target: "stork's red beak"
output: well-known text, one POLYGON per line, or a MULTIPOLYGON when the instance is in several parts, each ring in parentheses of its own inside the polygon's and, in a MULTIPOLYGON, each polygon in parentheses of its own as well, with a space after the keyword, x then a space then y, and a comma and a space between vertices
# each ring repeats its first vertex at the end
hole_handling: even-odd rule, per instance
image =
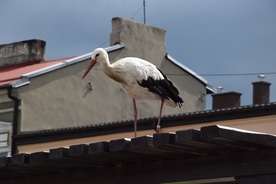
POLYGON ((93 59, 93 61, 92 59, 89 65, 82 78, 83 80, 85 77, 93 67, 96 63, 97 61, 93 59))

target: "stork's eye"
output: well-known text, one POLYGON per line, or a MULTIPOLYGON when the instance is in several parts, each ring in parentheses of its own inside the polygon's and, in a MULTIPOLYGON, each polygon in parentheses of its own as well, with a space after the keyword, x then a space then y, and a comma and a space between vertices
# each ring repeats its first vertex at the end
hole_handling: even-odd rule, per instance
POLYGON ((100 54, 96 54, 95 58, 97 59, 98 58, 100 54))

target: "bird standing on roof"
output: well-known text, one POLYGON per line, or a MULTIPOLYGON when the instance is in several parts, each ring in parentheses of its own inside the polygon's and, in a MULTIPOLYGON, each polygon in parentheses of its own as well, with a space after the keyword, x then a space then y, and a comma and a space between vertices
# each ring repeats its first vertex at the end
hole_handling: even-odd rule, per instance
POLYGON ((160 123, 162 111, 164 103, 169 106, 174 108, 178 106, 181 107, 183 102, 176 87, 173 84, 156 66, 149 62, 140 58, 130 57, 123 58, 112 64, 110 64, 108 54, 105 50, 101 48, 97 48, 92 52, 91 61, 89 65, 82 78, 83 79, 98 61, 101 65, 102 69, 107 76, 114 80, 118 82, 127 94, 133 100, 134 116, 134 126, 135 138, 137 135, 137 115, 136 100, 141 100, 145 99, 152 100, 161 100, 161 104, 159 114, 157 125, 155 130, 158 134, 160 131, 160 123))

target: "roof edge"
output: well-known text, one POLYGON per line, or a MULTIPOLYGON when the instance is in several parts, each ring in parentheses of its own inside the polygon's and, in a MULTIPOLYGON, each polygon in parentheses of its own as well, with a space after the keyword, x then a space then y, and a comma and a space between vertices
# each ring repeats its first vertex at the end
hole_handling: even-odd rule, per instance
MULTIPOLYGON (((78 56, 53 65, 40 69, 22 75, 20 79, 12 83, 11 86, 14 88, 18 88, 22 86, 26 85, 30 83, 30 78, 31 78, 48 73, 65 67, 81 62, 90 58, 92 53, 93 52, 89 52, 89 53, 78 56)), ((120 43, 109 47, 103 48, 108 52, 116 51, 125 47, 125 45, 124 43, 120 43)))
POLYGON ((213 85, 206 84, 206 88, 208 93, 207 94, 217 93, 217 89, 212 86, 213 85))
POLYGON ((166 54, 167 59, 168 59, 173 63, 181 68, 192 75, 193 76, 198 80, 205 84, 206 85, 207 93, 208 94, 212 93, 216 93, 216 91, 214 87, 208 84, 208 81, 189 68, 178 61, 168 54, 166 54))
POLYGON ((167 59, 168 59, 178 66, 192 75, 199 80, 205 84, 209 83, 207 81, 207 80, 202 77, 189 68, 184 65, 178 61, 168 54, 166 54, 167 59))
POLYGON ((18 88, 22 86, 26 85, 30 83, 29 77, 23 76, 22 75, 20 79, 16 81, 11 84, 12 88, 18 88))
MULTIPOLYGON (((86 125, 74 127, 61 128, 28 132, 21 132, 21 134, 14 136, 15 141, 16 139, 18 145, 30 144, 37 143, 71 139, 103 135, 117 133, 128 132, 133 131, 133 120, 127 120, 125 121, 121 121, 102 123, 86 125)), ((275 115, 276 109, 276 102, 272 102, 267 104, 253 105, 248 105, 231 108, 224 108, 220 109, 190 112, 180 114, 168 115, 162 117, 162 127, 168 127, 184 125, 194 125, 202 123, 209 123, 224 120, 230 120, 244 118, 263 116, 275 115)), ((138 119, 139 125, 139 130, 148 130, 152 129, 152 122, 158 118, 156 117, 149 117, 149 118, 138 119)))

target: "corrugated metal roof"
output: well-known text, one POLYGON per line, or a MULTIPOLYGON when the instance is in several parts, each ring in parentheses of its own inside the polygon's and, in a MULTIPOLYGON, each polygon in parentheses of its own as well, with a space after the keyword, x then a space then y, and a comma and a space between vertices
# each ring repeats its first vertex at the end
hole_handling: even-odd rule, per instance
MULTIPOLYGON (((162 117, 162 126, 163 128, 186 125, 185 126, 200 124, 205 123, 213 123, 219 121, 225 121, 246 118, 260 117, 264 116, 275 115, 276 111, 276 102, 271 103, 256 105, 250 105, 231 108, 190 112, 180 114, 168 115, 162 117)), ((129 120, 127 121, 122 121, 110 122, 73 127, 66 127, 58 129, 53 129, 30 132, 23 132, 19 135, 13 136, 19 145, 38 143, 49 141, 55 141, 58 139, 70 139, 87 137, 127 132, 133 132, 133 120, 129 120)), ((153 130, 153 122, 156 121, 157 117, 150 117, 152 118, 139 119, 138 122, 139 123, 138 130, 153 130)))

